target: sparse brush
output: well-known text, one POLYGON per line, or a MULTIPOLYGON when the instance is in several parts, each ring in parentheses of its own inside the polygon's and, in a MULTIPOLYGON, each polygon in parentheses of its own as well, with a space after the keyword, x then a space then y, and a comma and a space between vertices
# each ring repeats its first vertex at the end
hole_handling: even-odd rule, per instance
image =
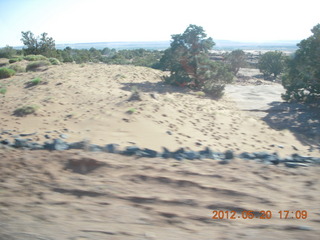
POLYGON ((132 114, 136 112, 136 109, 134 108, 132 108, 127 111, 125 112, 128 114, 132 114))
POLYGON ((26 70, 27 71, 37 71, 38 69, 39 68, 45 66, 49 66, 51 63, 48 61, 35 61, 37 62, 33 62, 27 65, 26 70))
POLYGON ((0 94, 1 94, 5 95, 7 91, 7 89, 3 87, 1 87, 0 90, 0 94))
POLYGON ((9 61, 10 65, 12 63, 18 62, 23 60, 23 57, 14 57, 16 58, 11 58, 9 61))
POLYGON ((38 78, 35 78, 28 82, 28 84, 34 86, 34 85, 38 85, 42 82, 41 78, 37 77, 38 78))
POLYGON ((16 73, 14 70, 7 68, 0 68, 0 79, 7 78, 11 77, 12 76, 16 73))
POLYGON ((46 57, 42 55, 28 55, 24 57, 25 60, 30 61, 37 61, 44 60, 48 60, 47 57, 46 57))
POLYGON ((59 60, 55 58, 49 58, 50 63, 53 65, 60 65, 61 64, 59 60))
POLYGON ((35 105, 27 105, 16 109, 13 114, 20 117, 35 113, 38 109, 39 107, 35 105))
POLYGON ((14 71, 19 73, 27 71, 26 70, 26 68, 22 66, 15 64, 13 65, 11 65, 7 68, 14 70, 14 71))

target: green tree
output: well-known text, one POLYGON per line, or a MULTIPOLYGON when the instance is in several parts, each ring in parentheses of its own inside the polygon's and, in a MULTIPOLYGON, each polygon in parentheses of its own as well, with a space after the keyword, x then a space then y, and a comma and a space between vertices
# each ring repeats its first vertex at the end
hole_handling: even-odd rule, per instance
POLYGON ((0 49, 0 58, 9 58, 7 59, 14 57, 17 53, 15 49, 12 49, 14 48, 7 45, 6 47, 0 49))
POLYGON ((238 50, 234 50, 230 53, 227 56, 227 61, 230 66, 231 70, 235 75, 239 72, 240 68, 245 67, 246 65, 246 56, 244 51, 239 49, 238 50))
POLYGON ((35 37, 33 33, 30 31, 25 32, 21 31, 22 35, 21 42, 22 40, 23 44, 28 48, 24 49, 25 54, 33 54, 37 55, 40 54, 49 57, 55 57, 55 52, 56 54, 55 47, 55 42, 52 37, 48 37, 48 33, 43 33, 39 36, 35 37))
POLYGON ((285 58, 283 52, 277 51, 269 51, 262 55, 259 60, 258 65, 259 70, 267 77, 271 76, 273 74, 275 79, 280 73, 284 72, 283 71, 285 66, 285 58))
POLYGON ((170 76, 166 78, 166 82, 171 84, 183 86, 189 86, 198 90, 204 90, 210 80, 212 89, 218 85, 222 82, 230 82, 232 79, 232 74, 220 75, 218 74, 225 66, 215 63, 209 59, 209 52, 215 44, 211 37, 207 38, 206 34, 202 27, 194 25, 189 25, 187 29, 181 34, 172 35, 172 41, 169 49, 165 51, 163 56, 160 61, 162 68, 170 71, 170 76), (222 76, 227 78, 221 78, 222 76))
POLYGON ((308 38, 301 41, 297 46, 299 47, 292 58, 288 62, 288 72, 284 75, 282 83, 287 92, 281 97, 286 100, 303 101, 312 102, 320 100, 320 24, 316 24, 311 31, 313 34, 308 38))

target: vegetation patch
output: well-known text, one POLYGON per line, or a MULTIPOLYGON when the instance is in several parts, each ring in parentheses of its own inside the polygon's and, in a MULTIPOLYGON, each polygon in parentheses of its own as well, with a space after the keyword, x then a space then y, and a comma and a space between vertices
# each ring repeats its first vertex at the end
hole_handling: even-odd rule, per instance
POLYGON ((13 63, 18 62, 23 60, 23 57, 14 57, 16 58, 11 58, 9 61, 9 63, 13 63))
POLYGON ((27 65, 26 70, 27 71, 35 71, 39 70, 39 68, 46 66, 48 66, 52 64, 48 61, 35 61, 37 62, 33 62, 27 65))
POLYGON ((39 107, 35 105, 27 105, 16 109, 13 114, 16 116, 22 117, 27 115, 35 113, 38 109, 39 107))
POLYGON ((49 62, 53 65, 60 65, 61 64, 59 60, 56 58, 49 58, 49 62))
POLYGON ((28 55, 24 57, 25 60, 30 61, 36 61, 47 60, 47 58, 45 56, 41 55, 28 55))
POLYGON ((11 77, 12 76, 16 73, 15 71, 9 68, 0 68, 0 79, 7 78, 11 77))
POLYGON ((18 73, 25 72, 26 70, 26 68, 17 64, 12 64, 14 65, 10 65, 8 68, 13 70, 18 73))
POLYGON ((1 94, 5 95, 7 91, 8 90, 4 87, 0 87, 0 94, 1 94))

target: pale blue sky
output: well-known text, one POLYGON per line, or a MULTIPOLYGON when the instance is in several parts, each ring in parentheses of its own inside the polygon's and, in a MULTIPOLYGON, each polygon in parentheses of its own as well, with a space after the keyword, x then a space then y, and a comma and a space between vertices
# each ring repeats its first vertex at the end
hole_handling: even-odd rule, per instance
POLYGON ((23 45, 20 40, 22 31, 31 31, 36 35, 46 32, 59 43, 103 42, 122 41, 154 41, 171 40, 171 34, 182 33, 190 23, 202 26, 213 39, 258 42, 281 40, 301 40, 311 35, 310 29, 320 22, 320 0, 314 0, 191 0, 102 0, 0 0, 0 48, 6 45, 15 46, 23 45))

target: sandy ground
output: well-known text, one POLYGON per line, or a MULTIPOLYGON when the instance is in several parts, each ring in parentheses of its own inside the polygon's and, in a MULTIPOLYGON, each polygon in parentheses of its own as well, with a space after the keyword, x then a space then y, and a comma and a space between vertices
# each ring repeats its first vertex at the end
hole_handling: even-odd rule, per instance
MULTIPOLYGON (((49 152, 43 151, 12 150, 0 148, 0 239, 70 239, 74 240, 87 239, 293 239, 318 239, 320 232, 320 205, 319 166, 292 169, 236 159, 225 166, 214 160, 179 161, 173 160, 134 158, 104 153, 90 153, 82 151, 49 152), (212 219, 214 210, 235 211, 237 219, 212 219), (303 210, 308 212, 308 219, 294 219, 294 212, 303 210), (241 212, 253 210, 255 214, 254 219, 242 219, 241 212), (272 219, 259 219, 259 211, 272 211, 272 219), (288 219, 280 219, 279 211, 289 210, 288 219)), ((87 139, 96 144, 117 143, 124 146, 136 144, 141 147, 148 147, 158 150, 165 146, 172 150, 183 146, 198 150, 208 146, 217 151, 233 150, 238 153, 246 151, 270 151, 285 156, 295 153, 303 155, 319 156, 319 118, 309 109, 286 105, 279 97, 278 92, 282 91, 280 85, 259 82, 259 86, 232 85, 227 87, 225 97, 217 102, 197 93, 161 84, 163 72, 141 67, 94 64, 79 65, 66 64, 61 66, 50 66, 46 71, 23 73, 0 82, 8 87, 7 94, 0 99, 1 140, 6 139, 12 140, 22 133, 37 133, 26 138, 41 142, 65 134, 69 142, 87 139), (23 117, 13 116, 14 109, 27 104, 36 104, 39 108, 36 114, 23 117), (139 90, 142 101, 128 101, 135 87, 139 90), (36 77, 40 77, 45 84, 30 87, 26 83, 36 77)), ((252 72, 247 70, 249 82, 254 82, 252 72)))
POLYGON ((54 152, 7 151, 3 150, 0 154, 0 240, 19 239, 29 240, 42 239, 113 239, 220 239, 318 239, 320 232, 320 200, 319 167, 291 169, 281 166, 265 165, 251 161, 235 160, 227 165, 222 165, 214 160, 176 161, 171 159, 137 159, 104 153, 92 153, 69 151, 60 153, 54 152), (214 210, 219 211, 234 211, 236 219, 212 219, 214 210), (307 219, 294 219, 296 211, 307 211, 308 215, 307 219), (271 219, 260 219, 262 211, 271 211, 272 215, 271 219), (253 219, 243 219, 242 214, 250 210, 255 214, 253 219), (288 219, 280 219, 280 211, 289 211, 288 219))

